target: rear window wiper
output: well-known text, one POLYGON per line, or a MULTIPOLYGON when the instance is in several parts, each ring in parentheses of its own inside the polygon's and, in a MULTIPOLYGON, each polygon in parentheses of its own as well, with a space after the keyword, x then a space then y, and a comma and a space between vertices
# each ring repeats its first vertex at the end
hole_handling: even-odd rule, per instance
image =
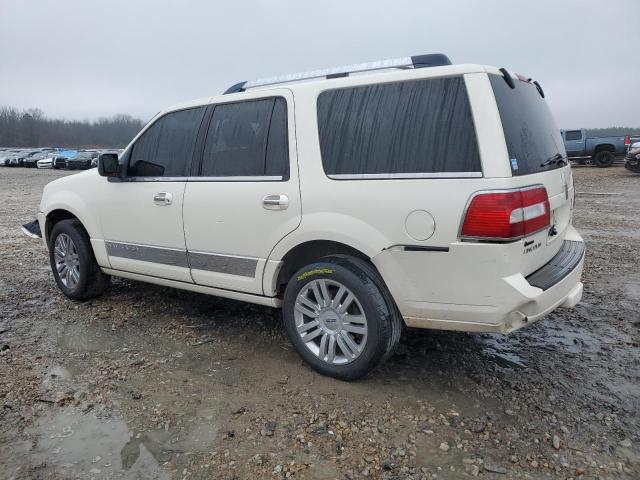
POLYGON ((555 165, 559 164, 566 165, 568 164, 567 159, 560 153, 558 153, 549 158, 540 165, 541 168, 550 165, 554 164, 555 165))

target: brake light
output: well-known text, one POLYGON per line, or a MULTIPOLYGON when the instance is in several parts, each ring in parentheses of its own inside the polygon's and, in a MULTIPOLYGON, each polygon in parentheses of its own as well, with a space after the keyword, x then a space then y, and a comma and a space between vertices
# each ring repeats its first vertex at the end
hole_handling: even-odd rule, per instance
POLYGON ((518 189, 501 191, 481 192, 475 195, 470 202, 466 212, 461 230, 461 237, 468 239, 507 241, 516 240, 550 226, 550 206, 546 189, 542 185, 518 189))
POLYGON ((624 145, 627 146, 631 144, 631 139, 630 135, 626 135, 624 139, 624 145))

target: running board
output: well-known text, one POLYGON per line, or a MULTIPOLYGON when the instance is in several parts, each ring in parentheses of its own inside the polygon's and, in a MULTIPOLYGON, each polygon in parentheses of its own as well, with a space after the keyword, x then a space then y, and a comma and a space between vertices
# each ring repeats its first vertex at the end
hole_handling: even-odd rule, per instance
POLYGON ((102 272, 106 274, 138 281, 190 291, 252 303, 280 309, 282 302, 279 298, 273 297, 267 297, 259 295, 194 284, 185 282, 130 272, 101 267, 102 272))

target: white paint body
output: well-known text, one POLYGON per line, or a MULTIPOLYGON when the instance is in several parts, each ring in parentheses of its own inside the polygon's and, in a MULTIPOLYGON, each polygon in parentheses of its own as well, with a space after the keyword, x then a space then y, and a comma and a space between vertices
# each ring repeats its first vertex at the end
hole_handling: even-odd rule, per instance
POLYGON ((246 92, 214 97, 166 110, 157 116, 185 107, 279 95, 288 101, 290 179, 285 182, 227 181, 197 182, 190 178, 171 182, 110 182, 93 170, 56 180, 45 187, 39 216, 42 232, 46 232, 46 216, 55 209, 67 210, 78 218, 89 233, 97 261, 106 273, 278 307, 276 278, 284 256, 297 245, 314 240, 329 240, 350 246, 366 255, 380 272, 408 326, 455 330, 508 332, 540 318, 559 306, 572 307, 580 300, 582 263, 558 284, 544 291, 529 284, 524 278, 545 264, 558 252, 564 240, 582 240, 571 224, 573 189, 570 166, 521 177, 512 176, 500 117, 487 72, 498 73, 497 68, 474 65, 448 66, 394 71, 252 89, 246 92), (316 108, 318 94, 328 89, 462 74, 467 88, 476 131, 483 174, 482 178, 421 178, 390 180, 332 180, 324 173, 320 153, 316 108), (559 234, 549 239, 545 230, 519 241, 499 244, 460 241, 459 232, 462 216, 470 197, 477 191, 521 187, 540 183, 546 187, 559 234), (256 260, 255 275, 248 277, 110 256, 104 241, 115 241, 256 260), (290 203, 286 210, 265 210, 261 204, 265 195, 286 195, 290 203), (152 199, 158 191, 172 194, 171 205, 156 206, 152 199), (544 246, 524 256, 524 242, 533 240, 544 246), (449 248, 445 251, 408 251, 400 246, 449 248))
POLYGON ((53 168, 53 164, 54 160, 53 156, 51 157, 44 158, 38 161, 37 160, 36 165, 38 169, 44 169, 53 168))

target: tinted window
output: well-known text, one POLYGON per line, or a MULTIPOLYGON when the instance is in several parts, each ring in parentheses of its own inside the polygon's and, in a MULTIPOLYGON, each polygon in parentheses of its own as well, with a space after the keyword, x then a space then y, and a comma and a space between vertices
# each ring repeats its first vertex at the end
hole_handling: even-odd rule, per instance
POLYGON ((580 130, 577 130, 573 131, 565 131, 565 139, 569 141, 578 140, 582 139, 582 135, 580 130))
POLYGON ((513 175, 524 175, 554 168, 562 165, 554 162, 542 165, 547 161, 559 153, 565 155, 562 139, 546 101, 540 95, 535 85, 517 80, 514 90, 508 86, 502 76, 494 75, 489 75, 500 114, 513 175))
POLYGON ((325 91, 318 97, 318 117, 321 153, 324 169, 327 175, 462 172, 482 172, 469 103, 463 78, 457 77, 374 85, 345 89, 325 91))
POLYGON ((194 149, 195 139, 206 107, 196 108, 169 113, 158 120, 137 140, 133 147, 128 172, 128 176, 140 176, 179 177, 187 175, 187 169, 190 164, 194 149))
POLYGON ((287 136, 286 101, 282 98, 271 98, 259 100, 217 105, 214 110, 207 135, 202 164, 201 175, 214 177, 237 176, 277 176, 288 177, 288 145, 287 136))

